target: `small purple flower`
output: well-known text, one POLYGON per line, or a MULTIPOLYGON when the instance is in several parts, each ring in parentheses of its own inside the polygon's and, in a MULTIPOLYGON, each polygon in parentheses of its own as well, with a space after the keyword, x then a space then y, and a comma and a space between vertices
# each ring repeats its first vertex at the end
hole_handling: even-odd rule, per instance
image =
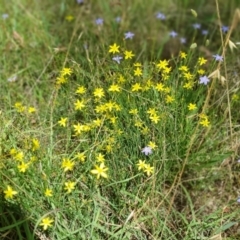
POLYGON ((172 31, 168 34, 172 37, 174 38, 179 34, 177 32, 173 31, 172 31))
POLYGON ((125 33, 124 36, 125 34, 125 39, 132 39, 133 38, 135 34, 129 31, 130 32, 125 33))
POLYGON ((194 29, 200 29, 201 28, 201 24, 197 23, 196 23, 192 25, 194 29))
POLYGON ((84 0, 77 0, 75 1, 79 4, 83 4, 84 2, 84 0))
POLYGON ((209 31, 207 30, 202 30, 202 35, 208 35, 209 31))
POLYGON ((96 24, 99 25, 103 25, 103 19, 101 18, 97 18, 95 21, 96 24))
POLYGON ((210 80, 209 79, 206 75, 201 77, 200 76, 200 80, 199 83, 202 84, 207 85, 210 80))
POLYGON ((222 62, 223 60, 223 56, 221 56, 218 54, 214 55, 213 56, 216 61, 218 61, 222 62))
POLYGON ((240 203, 240 197, 238 197, 237 202, 240 203))
POLYGON ((4 19, 4 20, 8 18, 10 16, 6 13, 2 14, 2 19, 4 19))
POLYGON ((122 57, 118 55, 114 57, 111 59, 115 61, 119 64, 120 64, 120 60, 121 61, 123 57, 122 57))
POLYGON ((186 38, 181 37, 180 40, 181 43, 184 44, 186 43, 186 38))
POLYGON ((221 28, 223 33, 227 33, 229 29, 229 27, 228 26, 224 26, 224 24, 221 28))
POLYGON ((147 146, 143 148, 141 152, 145 154, 147 156, 151 154, 152 154, 152 148, 148 146, 147 146))
POLYGON ((240 163, 240 159, 238 159, 237 162, 240 163))
POLYGON ((160 12, 159 11, 156 15, 157 20, 158 19, 165 20, 166 18, 165 14, 164 14, 160 12))
POLYGON ((115 18, 115 20, 117 23, 121 22, 121 16, 120 18, 119 16, 115 18))

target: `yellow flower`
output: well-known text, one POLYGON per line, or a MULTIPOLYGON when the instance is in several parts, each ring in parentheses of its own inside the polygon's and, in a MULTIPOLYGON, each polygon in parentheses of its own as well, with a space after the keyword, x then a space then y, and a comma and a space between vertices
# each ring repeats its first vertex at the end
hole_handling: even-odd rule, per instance
POLYGON ((128 112, 133 115, 137 115, 138 114, 138 110, 135 108, 136 109, 132 109, 128 112))
POLYGON ((186 59, 187 55, 186 53, 181 51, 180 54, 180 58, 182 59, 186 59))
POLYGON ((83 86, 79 86, 75 92, 76 93, 78 94, 82 94, 86 92, 86 88, 83 86))
POLYGON ((181 70, 180 71, 184 72, 188 72, 189 70, 189 68, 187 66, 183 65, 177 69, 181 70))
POLYGON ((138 62, 134 64, 134 67, 142 67, 142 64, 138 62))
POLYGON ((119 82, 117 83, 121 83, 120 84, 125 82, 126 81, 122 75, 120 75, 117 81, 119 82))
POLYGON ((52 190, 47 188, 45 191, 44 195, 47 197, 52 197, 53 196, 52 191, 52 190))
POLYGON ((76 123, 78 124, 73 125, 74 129, 76 135, 78 135, 82 133, 84 129, 84 125, 80 125, 80 123, 76 123))
POLYGON ((143 125, 144 124, 140 121, 135 121, 134 126, 141 128, 143 125))
POLYGON ((104 155, 100 153, 96 156, 97 163, 98 162, 104 162, 105 160, 104 155))
POLYGON ((134 76, 141 76, 142 74, 142 69, 138 67, 134 70, 134 76))
POLYGON ((103 121, 104 120, 98 118, 94 120, 93 119, 93 123, 94 127, 100 127, 102 125, 103 121))
POLYGON ((160 83, 159 83, 154 87, 158 90, 156 91, 163 92, 165 88, 164 84, 160 83))
POLYGON ((105 105, 106 111, 107 109, 110 113, 114 108, 114 103, 110 101, 106 103, 105 105))
POLYGON ((158 64, 156 64, 157 68, 159 68, 159 70, 162 70, 168 67, 168 61, 166 60, 160 60, 158 64))
POLYGON ((113 149, 113 146, 111 144, 107 144, 105 148, 105 149, 107 153, 111 153, 113 149))
POLYGON ((115 124, 118 117, 110 117, 109 119, 112 124, 115 124))
POLYGON ((193 75, 189 72, 184 72, 184 74, 183 74, 186 79, 188 80, 192 80, 193 79, 193 75))
POLYGON ((138 170, 142 170, 145 169, 146 164, 145 161, 139 160, 138 165, 137 163, 138 169, 138 170))
POLYGON ((132 92, 142 90, 142 88, 139 83, 136 83, 132 85, 132 89, 131 90, 132 92))
POLYGON ((196 104, 193 104, 191 102, 188 106, 188 108, 191 112, 191 110, 195 110, 197 108, 196 104))
POLYGON ((104 104, 100 104, 102 105, 97 105, 95 109, 96 112, 99 113, 105 112, 107 109, 106 105, 104 104))
POLYGON ((17 192, 12 189, 13 188, 8 185, 6 190, 4 192, 5 196, 4 196, 6 200, 8 199, 12 199, 15 194, 16 196, 17 192))
POLYGON ((82 101, 78 100, 74 103, 75 107, 75 110, 81 110, 86 106, 83 99, 82 101))
POLYGON ((100 99, 101 98, 104 96, 104 92, 103 88, 96 88, 93 93, 94 96, 100 99))
POLYGON ((157 146, 154 142, 150 141, 147 146, 154 150, 156 147, 157 149, 157 146))
POLYGON ((144 135, 148 135, 150 131, 151 130, 147 127, 143 127, 145 128, 142 128, 141 133, 144 135))
POLYGON ((38 139, 33 138, 32 141, 32 151, 35 151, 39 149, 40 148, 40 144, 38 139))
POLYGON ((166 100, 167 103, 171 103, 174 102, 175 99, 171 96, 169 95, 167 95, 166 100))
POLYGON ((233 94, 231 99, 233 100, 231 101, 238 101, 239 99, 239 94, 238 96, 235 92, 235 94, 233 94))
POLYGON ((115 42, 112 46, 111 44, 109 48, 109 53, 114 53, 112 54, 116 53, 119 53, 120 52, 119 49, 120 45, 119 47, 115 42))
POLYGON ((63 68, 60 72, 61 76, 66 76, 66 75, 70 76, 72 73, 72 69, 68 68, 63 68))
POLYGON ((113 92, 120 92, 120 88, 119 85, 115 84, 113 84, 109 87, 108 91, 113 92))
POLYGON ((21 113, 25 111, 26 107, 20 102, 16 102, 14 106, 17 111, 17 112, 21 113))
POLYGON ((17 167, 19 171, 20 172, 25 173, 26 171, 29 167, 29 163, 27 163, 21 162, 17 167))
POLYGON ((149 108, 147 111, 148 114, 151 115, 156 115, 157 113, 156 109, 154 108, 149 108))
POLYGON ((68 119, 67 117, 65 118, 61 117, 61 118, 58 122, 59 125, 65 127, 66 127, 66 123, 68 119))
POLYGON ((62 165, 61 166, 64 170, 64 172, 68 171, 72 171, 75 164, 75 163, 71 161, 71 160, 67 158, 63 158, 62 165))
POLYGON ((203 118, 200 122, 201 125, 205 127, 209 127, 210 123, 208 119, 209 118, 203 118))
POLYGON ((144 172, 148 175, 146 176, 150 176, 154 171, 154 167, 151 167, 150 164, 146 164, 144 170, 144 172))
POLYGON ((17 154, 17 150, 14 148, 12 148, 9 153, 10 153, 11 156, 13 156, 17 154))
POLYGON ((67 82, 67 79, 63 76, 59 76, 58 78, 57 76, 56 83, 58 85, 59 85, 63 84, 67 82))
POLYGON ((29 114, 34 113, 36 112, 36 109, 33 107, 28 107, 28 113, 31 113, 29 114))
POLYGON ((44 218, 43 218, 40 224, 40 226, 42 226, 44 230, 47 230, 47 228, 52 226, 52 224, 54 221, 54 220, 48 217, 44 218))
POLYGON ((163 91, 166 93, 170 93, 170 91, 171 91, 169 87, 165 87, 163 91))
POLYGON ((194 82, 190 81, 186 83, 183 85, 183 88, 190 89, 192 89, 194 85, 194 82))
POLYGON ((198 63, 200 66, 206 63, 208 61, 202 57, 199 57, 198 59, 198 63))
POLYGON ((83 153, 77 153, 75 156, 76 158, 82 162, 84 162, 86 157, 87 156, 83 153))
POLYGON ((163 75, 168 76, 169 72, 170 74, 171 68, 172 67, 164 67, 166 68, 162 69, 163 75))
POLYGON ((205 74, 205 70, 204 69, 200 69, 196 72, 200 75, 204 75, 205 74))
POLYGON ((64 190, 68 191, 67 192, 67 193, 71 193, 72 191, 73 190, 74 190, 76 183, 77 182, 68 181, 63 184, 65 185, 64 190))
POLYGON ((148 118, 150 118, 150 120, 156 124, 159 122, 160 118, 158 115, 152 115, 148 118))
POLYGON ((21 151, 20 151, 16 153, 14 157, 17 161, 22 161, 24 156, 24 153, 21 151))
POLYGON ((135 55, 131 52, 133 51, 125 51, 124 54, 125 55, 125 59, 133 59, 131 58, 135 55))
POLYGON ((73 21, 74 17, 72 15, 68 15, 64 18, 69 22, 73 21))
POLYGON ((97 166, 96 164, 95 169, 91 170, 91 173, 97 175, 97 179, 99 179, 101 177, 108 178, 108 175, 106 173, 108 170, 109 169, 105 167, 104 162, 103 162, 99 165, 101 166, 97 166))

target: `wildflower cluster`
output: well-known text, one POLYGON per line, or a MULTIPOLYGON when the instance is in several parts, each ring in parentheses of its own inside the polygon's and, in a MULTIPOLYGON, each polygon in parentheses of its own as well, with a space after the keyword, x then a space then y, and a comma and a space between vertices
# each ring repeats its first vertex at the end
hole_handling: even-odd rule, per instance
MULTIPOLYGON (((54 82, 55 94, 43 114, 45 118, 39 113, 39 117, 42 121, 39 127, 44 126, 44 131, 39 130, 41 137, 35 136, 34 121, 29 121, 28 125, 34 129, 27 129, 23 135, 31 133, 31 137, 9 141, 3 166, 11 176, 11 180, 5 178, 3 192, 5 200, 14 202, 19 200, 32 188, 42 204, 41 212, 42 216, 39 221, 41 227, 46 230, 54 225, 54 218, 45 213, 45 206, 51 207, 56 206, 54 200, 61 201, 74 207, 77 199, 87 197, 93 202, 85 192, 107 184, 112 187, 110 182, 118 183, 126 181, 139 175, 144 179, 148 181, 157 177, 155 173, 164 174, 162 167, 165 163, 166 159, 185 156, 182 150, 171 153, 177 144, 186 146, 187 136, 196 129, 195 133, 210 130, 213 125, 212 113, 204 108, 204 100, 212 80, 209 70, 211 65, 221 64, 226 58, 216 53, 208 59, 201 55, 194 56, 181 50, 176 58, 166 59, 159 58, 151 62, 142 62, 140 53, 131 47, 137 37, 137 33, 125 29, 121 34, 121 38, 114 41, 110 38, 109 42, 102 45, 104 59, 92 59, 90 50, 85 45, 85 49, 90 66, 78 63, 79 59, 66 60, 68 67, 63 67, 59 72, 54 82), (31 179, 24 190, 27 179, 31 179), (51 108, 51 114, 47 111, 51 108), (164 164, 158 164, 161 160, 164 164), (18 185, 23 185, 22 189, 18 185)), ((21 102, 16 102, 13 107, 13 112, 21 121, 26 115, 42 112, 31 105, 25 105, 21 102)), ((187 45, 187 39, 177 32, 173 30, 168 33, 167 39, 178 40, 183 44, 187 45)), ((91 23, 99 34, 105 25, 105 19, 98 17, 91 23)), ((201 30, 202 35, 207 36, 209 32, 198 23, 194 23, 192 27, 194 32, 201 30)), ((159 23, 164 23, 167 17, 163 12, 157 12, 155 16, 159 23)), ((70 23, 76 18, 70 14, 65 16, 65 20, 70 23)), ((115 24, 119 26, 124 19, 116 17, 115 24)), ((78 7, 85 5, 85 1, 77 0, 78 7)), ((232 101, 238 101, 240 96, 233 94, 232 101)), ((221 29, 225 33, 229 30, 225 27, 221 29)))
POLYGON ((57 86, 59 86, 63 84, 67 83, 68 79, 68 77, 72 74, 72 70, 70 68, 66 68, 64 67, 60 72, 59 76, 57 77, 56 82, 57 86))
POLYGON ((16 102, 14 105, 14 107, 18 113, 20 113, 31 114, 36 112, 36 108, 32 106, 26 106, 22 104, 24 103, 20 102, 16 102))

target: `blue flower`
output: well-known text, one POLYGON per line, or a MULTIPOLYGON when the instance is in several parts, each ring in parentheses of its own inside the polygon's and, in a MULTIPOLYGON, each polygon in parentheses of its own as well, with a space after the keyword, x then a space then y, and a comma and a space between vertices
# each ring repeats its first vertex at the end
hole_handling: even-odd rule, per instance
POLYGON ((224 26, 224 24, 221 28, 223 33, 227 33, 229 29, 229 27, 228 26, 224 26))
POLYGON ((152 148, 148 146, 147 146, 143 148, 141 152, 145 154, 147 156, 151 154, 152 154, 152 148))
POLYGON ((174 31, 171 31, 169 34, 170 36, 174 38, 175 37, 179 34, 178 33, 174 31))
POLYGON ((128 32, 123 35, 125 35, 125 39, 132 39, 133 38, 135 34, 131 32, 128 32))
POLYGON ((8 18, 10 16, 6 13, 2 14, 2 19, 4 19, 4 20, 8 18))
POLYGON ((115 20, 117 23, 121 22, 121 16, 120 18, 119 16, 115 18, 115 20))
POLYGON ((209 31, 207 30, 202 30, 202 35, 208 35, 209 31))
POLYGON ((120 64, 120 60, 121 61, 123 57, 122 57, 118 55, 114 57, 111 59, 115 61, 119 64, 120 64))
POLYGON ((84 3, 84 0, 76 0, 77 3, 80 4, 84 3))
POLYGON ((201 24, 197 23, 196 23, 192 25, 194 29, 200 29, 201 28, 201 24))
POLYGON ((166 18, 165 14, 164 14, 160 12, 159 11, 156 15, 157 20, 158 19, 165 20, 166 18))
POLYGON ((181 43, 184 44, 186 43, 186 38, 181 37, 180 40, 181 43))
POLYGON ((200 80, 199 83, 202 84, 207 85, 210 80, 209 79, 206 75, 201 77, 200 76, 200 80))
POLYGON ((99 25, 103 25, 103 21, 105 21, 101 18, 97 18, 95 21, 96 24, 99 25))
POLYGON ((240 203, 240 197, 238 197, 237 202, 240 203))
POLYGON ((221 56, 218 54, 214 55, 213 56, 216 61, 218 61, 222 62, 223 60, 223 56, 221 56))

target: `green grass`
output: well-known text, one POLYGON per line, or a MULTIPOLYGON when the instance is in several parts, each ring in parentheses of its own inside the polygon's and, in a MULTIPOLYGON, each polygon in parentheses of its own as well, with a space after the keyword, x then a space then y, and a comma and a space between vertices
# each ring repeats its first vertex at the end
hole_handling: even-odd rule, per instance
MULTIPOLYGON (((1 12, 10 14, 8 18, 0 21, 3 30, 0 34, 2 55, 1 70, 0 121, 1 125, 0 144, 1 169, 0 180, 1 197, 0 208, 0 239, 7 239, 162 239, 240 239, 237 229, 239 222, 238 187, 238 175, 239 167, 236 161, 239 157, 239 110, 240 93, 237 75, 238 50, 230 51, 221 40, 218 11, 214 2, 206 1, 147 1, 112 1, 86 1, 82 6, 73 1, 60 1, 53 3, 48 1, 34 2, 23 0, 12 4, 4 2, 1 12), (207 85, 199 84, 199 78, 204 75, 208 76, 217 69, 228 80, 223 85, 218 78, 211 78, 207 85), (111 60, 115 55, 108 51, 114 43, 118 44, 122 59, 120 64, 111 60), (152 142, 156 145, 151 154, 146 157, 141 150, 152 142), (201 23, 203 29, 210 30, 206 37, 191 26, 195 23, 201 23), (221 54, 225 50, 224 62, 220 64, 213 59, 212 54, 221 54), (53 222, 44 232, 41 224, 47 217, 53 222), (157 19, 155 15, 159 10, 168 16, 164 21, 157 19), (125 50, 132 51, 135 56, 131 59, 124 60, 125 50), (124 39, 124 33, 130 31, 136 35, 132 39, 124 39), (141 63, 142 74, 136 77, 136 63, 141 63), (96 171, 100 166, 106 174, 97 179, 96 171), (104 18, 104 24, 100 26, 95 25, 95 18, 104 18), (9 186, 16 193, 7 198, 6 191, 9 186), (168 37, 171 30, 178 32, 177 38, 168 37), (102 97, 94 96, 99 88, 105 93, 102 97), (180 44, 179 37, 187 37, 187 44, 180 44), (73 189, 65 190, 67 182, 74 183, 73 189), (187 66, 192 77, 182 70, 180 66, 187 66), (104 155, 104 167, 98 160, 100 154, 104 155), (196 104, 196 110, 189 110, 189 103, 196 104), (206 63, 201 66, 198 58, 206 58, 206 63), (45 196, 46 189, 52 190, 52 196, 45 196), (194 17, 190 9, 197 10, 198 18, 194 17), (83 101, 83 106, 76 109, 77 101, 83 101), (81 87, 86 90, 80 94, 75 92, 81 87), (197 43, 197 48, 190 49, 191 43, 197 43), (72 21, 65 20, 68 15, 74 16, 72 21), (138 165, 140 160, 144 162, 142 170, 138 165), (119 24, 114 19, 118 16, 122 18, 119 24), (63 72, 68 69, 72 72, 64 76, 63 72), (181 52, 186 52, 186 58, 181 58, 181 52), (66 118, 66 126, 59 121, 66 118), (135 90, 136 84, 140 84, 140 90, 135 90), (8 80, 17 75, 15 82, 8 80), (66 79, 65 83, 59 83, 59 79, 66 79), (120 91, 110 91, 114 86, 120 91)), ((218 1, 222 25, 231 25, 230 13, 234 13, 238 1, 218 1)), ((230 36, 231 42, 238 42, 238 25, 230 36)), ((223 34, 224 41, 229 38, 227 34, 223 34)))

